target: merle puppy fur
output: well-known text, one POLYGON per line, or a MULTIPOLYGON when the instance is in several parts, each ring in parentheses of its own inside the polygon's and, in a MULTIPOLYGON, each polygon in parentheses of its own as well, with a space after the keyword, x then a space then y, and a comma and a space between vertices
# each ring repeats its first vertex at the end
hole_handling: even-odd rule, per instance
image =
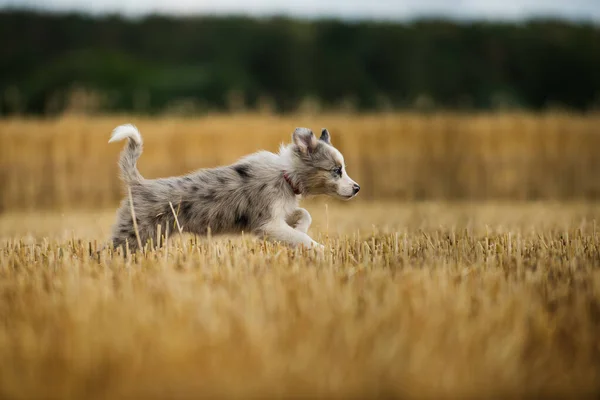
MULTIPOLYGON (((142 152, 142 137, 134 125, 121 125, 114 130, 109 142, 128 139, 119 161, 122 181, 131 189, 133 206, 139 235, 143 245, 151 238, 156 238, 158 224, 162 226, 162 233, 169 226, 172 233, 175 219, 170 203, 176 211, 178 221, 183 231, 200 235, 207 234, 209 227, 212 234, 248 232, 294 246, 301 245, 310 248, 324 248, 306 234, 312 220, 310 214, 298 205, 300 197, 315 195, 328 195, 347 200, 355 196, 361 188, 346 173, 343 156, 331 144, 329 132, 324 128, 318 140, 309 128, 297 128, 292 135, 292 143, 286 146, 282 145, 278 154, 263 151, 244 157, 233 165, 201 170, 179 177, 152 179, 144 179, 137 169, 136 163, 142 152)), ((113 230, 112 239, 114 247, 127 245, 134 251, 137 247, 137 240, 134 228, 129 198, 125 197, 121 203, 113 230)))

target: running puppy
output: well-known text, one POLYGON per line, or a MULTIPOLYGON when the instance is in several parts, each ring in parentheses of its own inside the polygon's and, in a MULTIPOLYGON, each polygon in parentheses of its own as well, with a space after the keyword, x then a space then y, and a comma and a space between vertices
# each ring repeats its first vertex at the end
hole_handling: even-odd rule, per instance
MULTIPOLYGON (((121 154, 119 163, 122 179, 131 191, 138 232, 143 246, 150 238, 156 238, 158 224, 163 228, 174 226, 175 218, 170 202, 177 213, 177 219, 183 231, 204 236, 209 229, 213 234, 248 232, 294 246, 303 245, 308 248, 324 248, 306 234, 311 222, 311 216, 305 209, 297 207, 302 196, 319 195, 329 195, 348 200, 355 196, 361 187, 346 174, 343 155, 331 145, 329 132, 324 128, 318 140, 309 128, 297 128, 292 135, 292 143, 286 146, 282 145, 278 154, 265 151, 258 152, 241 159, 233 165, 201 170, 179 177, 152 179, 144 179, 137 170, 136 163, 142 152, 142 138, 136 127, 128 124, 117 127, 113 132, 109 142, 128 139, 128 143, 121 154)), ((112 239, 114 247, 128 245, 133 251, 138 247, 129 200, 127 196, 121 203, 113 230, 112 239)))

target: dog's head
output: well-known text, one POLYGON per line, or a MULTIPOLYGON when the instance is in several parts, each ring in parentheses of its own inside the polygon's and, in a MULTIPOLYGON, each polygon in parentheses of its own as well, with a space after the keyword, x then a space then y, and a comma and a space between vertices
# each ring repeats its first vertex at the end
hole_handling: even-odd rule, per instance
POLYGON ((292 135, 292 163, 295 177, 299 183, 303 193, 309 195, 328 195, 347 200, 351 199, 358 193, 360 186, 348 176, 342 155, 331 143, 331 137, 327 129, 322 129, 321 135, 318 140, 311 130, 307 128, 297 128, 292 135))

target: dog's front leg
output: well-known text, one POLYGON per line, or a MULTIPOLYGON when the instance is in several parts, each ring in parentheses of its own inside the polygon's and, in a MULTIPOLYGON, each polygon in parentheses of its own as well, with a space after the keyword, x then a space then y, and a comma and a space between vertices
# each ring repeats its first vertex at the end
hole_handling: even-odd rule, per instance
POLYGON ((269 239, 283 242, 293 246, 303 245, 307 248, 312 248, 320 250, 324 249, 324 246, 316 242, 305 233, 293 228, 284 220, 278 220, 264 226, 261 230, 261 233, 269 239))
POLYGON ((307 233, 312 221, 312 219, 309 213, 306 209, 300 208, 296 208, 286 219, 287 224, 300 232, 307 233))

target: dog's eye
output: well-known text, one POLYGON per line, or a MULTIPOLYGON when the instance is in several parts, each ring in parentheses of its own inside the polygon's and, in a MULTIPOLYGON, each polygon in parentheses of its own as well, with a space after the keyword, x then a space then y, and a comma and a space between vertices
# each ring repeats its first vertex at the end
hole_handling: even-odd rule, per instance
POLYGON ((340 166, 341 167, 337 167, 332 170, 332 171, 335 176, 341 177, 342 175, 342 167, 340 166))

